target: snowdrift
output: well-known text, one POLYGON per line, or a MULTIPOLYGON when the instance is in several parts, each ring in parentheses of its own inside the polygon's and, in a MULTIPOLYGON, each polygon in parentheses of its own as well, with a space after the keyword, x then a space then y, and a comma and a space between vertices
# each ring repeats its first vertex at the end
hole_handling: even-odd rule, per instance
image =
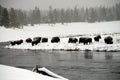
POLYGON ((56 74, 44 67, 34 67, 32 71, 40 74, 48 76, 59 79, 64 80, 68 80, 68 79, 61 76, 57 74, 56 74))
POLYGON ((1 77, 0 75, 0 80, 69 80, 67 79, 63 79, 55 78, 47 76, 33 72, 28 70, 17 68, 12 67, 3 65, 0 65, 0 73, 1 77))

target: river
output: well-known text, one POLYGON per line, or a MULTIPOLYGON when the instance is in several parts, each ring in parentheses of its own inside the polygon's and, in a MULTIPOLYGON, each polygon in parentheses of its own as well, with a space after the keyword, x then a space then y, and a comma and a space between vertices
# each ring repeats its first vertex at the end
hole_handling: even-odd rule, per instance
POLYGON ((3 48, 3 44, 0 44, 0 64, 1 64, 18 67, 20 68, 24 68, 30 70, 36 65, 40 65, 45 67, 54 72, 62 76, 71 80, 120 80, 120 52, 104 52, 86 51, 68 51, 50 50, 25 50, 7 49, 3 48))

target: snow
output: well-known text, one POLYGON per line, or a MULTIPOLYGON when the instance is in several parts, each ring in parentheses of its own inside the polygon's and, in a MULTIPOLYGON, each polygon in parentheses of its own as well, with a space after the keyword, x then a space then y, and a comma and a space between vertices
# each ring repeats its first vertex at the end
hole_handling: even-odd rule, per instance
MULTIPOLYGON (((45 43, 40 43, 37 45, 33 46, 29 43, 24 43, 20 45, 11 46, 11 45, 6 46, 6 48, 21 49, 34 49, 32 50, 36 49, 37 51, 37 49, 48 50, 55 50, 53 49, 58 50, 86 50, 101 51, 120 51, 120 43, 114 41, 114 44, 105 44, 102 39, 100 42, 93 42, 93 43, 89 45, 85 45, 82 43, 78 44, 80 43, 73 44, 75 43, 62 42, 62 40, 60 43, 49 43, 51 42, 45 43)), ((64 40, 63 41, 67 41, 65 39, 67 38, 60 38, 64 40)))
POLYGON ((89 23, 85 22, 75 23, 67 23, 63 25, 59 23, 55 24, 56 25, 51 26, 47 24, 43 24, 31 26, 30 25, 22 27, 24 28, 22 29, 7 29, 3 27, 0 27, 0 42, 4 42, 7 41, 23 39, 24 40, 30 37, 31 38, 37 37, 38 36, 43 37, 47 37, 49 39, 48 43, 40 43, 37 45, 33 46, 30 44, 24 42, 23 44, 19 45, 12 46, 10 45, 6 46, 6 48, 24 49, 53 49, 70 50, 86 50, 109 51, 120 51, 120 21, 113 21, 109 22, 103 22, 89 23), (78 44, 72 44, 68 43, 68 38, 72 36, 78 38, 82 36, 85 36, 93 38, 93 37, 98 34, 100 34, 102 37, 102 39, 98 42, 93 41, 93 43, 89 45, 85 45, 77 43, 78 44), (104 37, 107 37, 105 36, 109 36, 113 37, 113 40, 114 44, 109 44, 109 45, 104 43, 104 37), (50 41, 53 36, 59 36, 61 39, 60 43, 51 43, 50 41))
POLYGON ((8 41, 12 40, 25 39, 29 37, 43 36, 47 37, 58 36, 62 36, 75 35, 90 34, 98 34, 113 33, 120 33, 120 21, 114 21, 112 22, 101 22, 97 23, 99 22, 93 23, 82 22, 80 23, 67 23, 63 25, 59 23, 53 26, 51 26, 47 24, 34 25, 33 27, 29 25, 27 26, 23 26, 23 29, 7 29, 3 27, 0 27, 0 42, 8 41))
POLYGON ((2 65, 0 65, 0 73, 1 77, 0 75, 0 80, 67 80, 65 79, 59 79, 50 77, 40 74, 27 70, 13 67, 2 65))
MULTIPOLYGON (((58 78, 64 80, 69 80, 61 76, 56 74, 44 67, 40 67, 42 68, 38 68, 38 71, 43 71, 52 76, 56 78, 58 78)), ((35 67, 33 70, 34 73, 35 72, 37 71, 34 71, 35 67)))

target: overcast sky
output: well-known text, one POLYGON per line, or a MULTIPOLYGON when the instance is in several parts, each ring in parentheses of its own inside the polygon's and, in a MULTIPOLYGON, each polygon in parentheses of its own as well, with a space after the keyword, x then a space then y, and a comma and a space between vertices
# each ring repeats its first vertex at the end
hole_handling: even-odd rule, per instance
POLYGON ((32 9, 36 6, 37 6, 41 9, 48 9, 49 5, 52 5, 53 8, 73 8, 76 4, 78 8, 79 7, 88 7, 101 6, 99 5, 104 6, 113 6, 115 4, 120 2, 120 0, 0 0, 0 5, 2 5, 4 7, 11 8, 11 7, 15 8, 28 9, 26 10, 32 9))

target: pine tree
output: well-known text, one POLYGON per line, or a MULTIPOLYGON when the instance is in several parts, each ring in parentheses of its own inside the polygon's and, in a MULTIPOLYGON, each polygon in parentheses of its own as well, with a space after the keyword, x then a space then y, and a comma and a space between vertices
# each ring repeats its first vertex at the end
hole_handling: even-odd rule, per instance
POLYGON ((90 10, 89 8, 90 12, 89 15, 90 13, 89 22, 93 22, 97 21, 97 14, 94 8, 90 8, 90 10))
POLYGON ((73 13, 74 18, 73 16, 74 22, 78 22, 79 20, 79 15, 77 6, 75 6, 74 11, 74 15, 73 13))
POLYGON ((118 4, 116 4, 116 10, 117 20, 120 20, 120 3, 118 4))
POLYGON ((36 15, 37 21, 37 23, 40 24, 41 22, 41 13, 39 9, 39 8, 36 9, 36 13, 37 17, 36 15))
POLYGON ((8 29, 9 25, 9 17, 8 13, 7 8, 4 8, 2 14, 1 21, 1 25, 7 27, 8 29))
POLYGON ((61 21, 60 21, 63 25, 65 22, 65 11, 62 7, 61 12, 61 21))
POLYGON ((27 16, 25 12, 21 10, 17 10, 16 12, 17 12, 18 21, 21 26, 26 25, 27 25, 27 16))
POLYGON ((71 9, 67 9, 65 12, 65 22, 68 22, 66 23, 71 22, 72 22, 72 18, 71 9))
POLYGON ((90 9, 86 8, 85 13, 85 21, 88 22, 89 22, 89 10, 90 9))
POLYGON ((84 8, 81 8, 79 12, 80 13, 79 18, 80 18, 80 22, 85 22, 86 18, 86 17, 85 13, 86 15, 85 11, 86 12, 84 8))
POLYGON ((48 22, 54 24, 55 23, 54 18, 52 6, 49 6, 49 10, 48 15, 49 17, 48 22))
POLYGON ((54 23, 57 23, 58 21, 59 16, 56 8, 55 10, 54 8, 53 12, 53 16, 54 14, 53 19, 54 23))
POLYGON ((20 25, 17 14, 16 10, 13 8, 11 8, 10 11, 9 15, 10 17, 10 26, 12 27, 19 28, 20 26, 20 25))
POLYGON ((39 24, 41 21, 41 14, 39 8, 35 7, 35 8, 32 13, 32 17, 34 25, 35 24, 39 24))
POLYGON ((101 18, 100 16, 101 21, 106 21, 107 14, 106 9, 107 8, 101 7, 100 10, 100 14, 101 18))
POLYGON ((2 26, 1 19, 2 21, 2 16, 3 8, 0 4, 0 26, 2 26))

